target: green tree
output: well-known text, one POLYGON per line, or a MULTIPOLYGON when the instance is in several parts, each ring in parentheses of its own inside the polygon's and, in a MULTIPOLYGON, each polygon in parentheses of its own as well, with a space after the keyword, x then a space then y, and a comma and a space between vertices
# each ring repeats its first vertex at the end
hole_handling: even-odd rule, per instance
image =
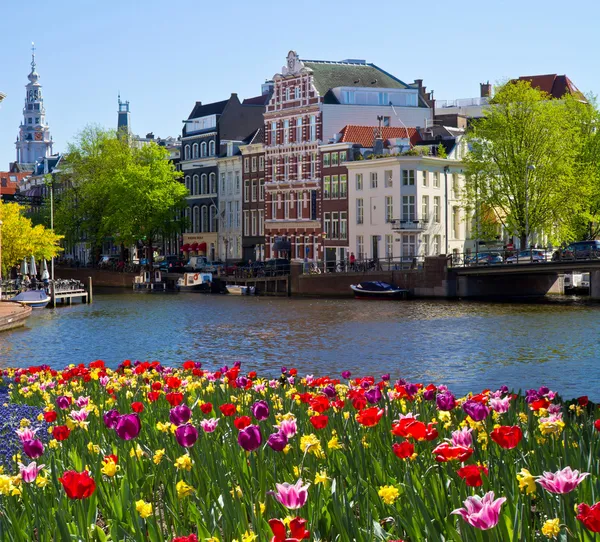
POLYGON ((70 147, 65 159, 64 173, 57 199, 56 225, 65 235, 68 242, 74 242, 86 239, 98 257, 105 238, 111 238, 123 244, 143 240, 149 248, 161 236, 181 231, 184 219, 177 219, 184 204, 187 190, 178 180, 181 175, 168 159, 168 151, 154 143, 139 148, 132 146, 127 138, 117 137, 116 133, 92 126, 86 128, 70 147))
POLYGON ((1 241, 2 275, 7 276, 7 270, 21 262, 24 258, 28 258, 33 255, 37 259, 50 259, 58 254, 61 249, 59 243, 62 237, 41 225, 33 225, 30 219, 25 216, 25 209, 17 203, 4 203, 0 200, 1 241))
POLYGON ((573 223, 572 216, 581 210, 589 189, 586 183, 575 178, 575 164, 580 136, 570 118, 564 101, 551 99, 549 95, 531 87, 528 82, 510 82, 498 89, 482 119, 475 121, 467 137, 472 149, 466 159, 466 197, 470 205, 482 205, 493 210, 497 220, 510 232, 520 237, 522 247, 526 244, 527 235, 533 232, 546 232, 554 242, 572 236, 573 223))
POLYGON ((575 96, 566 96, 564 100, 570 118, 579 136, 577 140, 578 145, 574 168, 574 177, 583 184, 582 188, 585 192, 585 199, 579 213, 572 215, 572 230, 574 239, 597 239, 600 235, 600 112, 593 96, 587 97, 587 103, 575 96))

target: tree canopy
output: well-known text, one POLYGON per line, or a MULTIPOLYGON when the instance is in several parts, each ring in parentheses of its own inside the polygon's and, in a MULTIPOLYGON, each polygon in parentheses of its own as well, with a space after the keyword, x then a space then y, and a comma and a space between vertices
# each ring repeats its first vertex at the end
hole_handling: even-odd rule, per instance
POLYGON ((178 212, 184 204, 187 190, 178 179, 182 176, 168 159, 168 151, 154 143, 136 147, 125 137, 92 126, 85 129, 71 146, 65 158, 64 177, 58 200, 56 217, 57 225, 71 243, 85 239, 94 248, 99 249, 106 238, 112 238, 117 242, 128 244, 143 239, 149 247, 159 236, 181 231, 184 224, 178 212))
MULTIPOLYGON (((592 188, 592 178, 578 176, 583 167, 579 165, 584 137, 582 129, 574 119, 572 110, 580 108, 569 100, 556 100, 525 82, 509 82, 498 89, 482 119, 476 120, 467 136, 471 149, 466 159, 467 177, 466 196, 471 207, 492 209, 497 219, 510 233, 519 237, 523 247, 528 234, 545 232, 555 242, 573 238, 576 234, 576 221, 572 218, 584 214, 592 188)), ((580 103, 581 108, 590 107, 580 103)))
POLYGON ((16 203, 3 203, 0 199, 1 243, 2 276, 6 276, 8 269, 20 263, 24 258, 28 258, 32 255, 37 259, 50 259, 58 254, 61 249, 59 243, 62 237, 41 225, 33 225, 30 219, 25 216, 25 208, 16 203))

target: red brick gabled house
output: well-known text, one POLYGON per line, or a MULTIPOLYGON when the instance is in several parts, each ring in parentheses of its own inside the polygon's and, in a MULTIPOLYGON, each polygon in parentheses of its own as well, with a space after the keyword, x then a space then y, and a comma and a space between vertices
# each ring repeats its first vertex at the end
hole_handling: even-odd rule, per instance
POLYGON ((560 99, 566 94, 571 95, 586 103, 588 102, 584 95, 573 83, 566 75, 548 74, 544 75, 523 76, 511 81, 528 81, 532 88, 536 88, 548 94, 556 99, 560 99))

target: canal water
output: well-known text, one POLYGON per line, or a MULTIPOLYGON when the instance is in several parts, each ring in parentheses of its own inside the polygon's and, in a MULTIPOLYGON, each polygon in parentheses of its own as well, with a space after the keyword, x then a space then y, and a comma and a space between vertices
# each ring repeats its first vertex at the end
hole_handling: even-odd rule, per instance
POLYGON ((297 367, 301 374, 336 375, 347 369, 358 375, 391 373, 392 377, 427 383, 446 384, 457 394, 505 384, 516 390, 547 385, 567 398, 585 394, 600 402, 600 305, 564 298, 542 303, 494 303, 423 300, 402 302, 219 296, 186 293, 149 295, 127 292, 95 295, 93 304, 34 311, 25 328, 0 334, 0 367, 45 364, 59 369, 68 364, 102 359, 113 367, 125 359, 158 360, 165 364, 176 364, 188 359, 202 362, 211 369, 240 360, 245 368, 277 376, 280 366, 297 367))

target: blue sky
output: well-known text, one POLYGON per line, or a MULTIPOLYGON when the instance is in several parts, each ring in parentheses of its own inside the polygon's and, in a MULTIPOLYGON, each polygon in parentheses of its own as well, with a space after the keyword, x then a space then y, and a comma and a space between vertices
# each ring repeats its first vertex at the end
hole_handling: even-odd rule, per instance
POLYGON ((267 0, 216 2, 211 1, 103 0, 5 0, 2 7, 3 31, 0 35, 0 90, 8 95, 0 107, 0 171, 16 158, 14 143, 20 122, 30 60, 30 43, 36 41, 38 70, 43 85, 47 115, 57 151, 65 151, 68 142, 88 123, 115 128, 118 92, 130 102, 133 132, 143 135, 151 131, 158 136, 177 135, 197 99, 205 103, 226 98, 234 91, 242 98, 260 94, 260 84, 280 70, 290 49, 296 50, 301 58, 335 60, 360 57, 378 65, 408 83, 420 77, 438 100, 478 96, 480 81, 496 82, 513 76, 549 73, 567 74, 583 92, 600 93, 600 76, 597 38, 600 4, 597 0, 581 0, 573 7, 561 0, 511 0, 492 2, 466 0, 415 2, 389 2, 313 0, 286 2, 267 0))

